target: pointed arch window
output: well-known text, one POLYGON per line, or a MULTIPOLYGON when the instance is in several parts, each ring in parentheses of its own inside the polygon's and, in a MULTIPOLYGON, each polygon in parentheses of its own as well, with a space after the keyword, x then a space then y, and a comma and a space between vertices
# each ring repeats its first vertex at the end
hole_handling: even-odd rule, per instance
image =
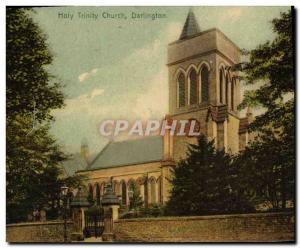
POLYGON ((231 83, 231 110, 234 110, 234 104, 235 104, 234 100, 235 94, 234 95, 235 87, 235 79, 233 79, 231 83))
POLYGON ((145 206, 147 206, 149 202, 148 199, 148 184, 147 180, 144 180, 144 200, 145 206))
POLYGON ((93 186, 89 184, 88 189, 88 197, 90 201, 93 201, 93 186))
POLYGON ((229 77, 227 73, 226 77, 226 81, 225 94, 225 103, 228 104, 229 102, 229 94, 228 96, 229 90, 229 77))
POLYGON ((209 71, 207 67, 208 66, 203 66, 201 70, 201 102, 208 102, 209 98, 209 71))
POLYGON ((220 103, 223 103, 223 71, 221 68, 219 71, 219 97, 220 103))
POLYGON ((197 74, 195 69, 192 69, 189 74, 189 104, 192 105, 197 103, 197 74))
POLYGON ((158 193, 158 203, 161 204, 163 203, 162 194, 162 180, 160 176, 158 180, 157 179, 158 193))
POLYGON ((150 199, 151 204, 155 204, 156 202, 156 182, 154 178, 152 179, 150 179, 150 190, 151 194, 150 199))
POLYGON ((118 181, 114 181, 113 185, 113 189, 114 193, 118 196, 120 195, 120 186, 118 181))
POLYGON ((126 205, 127 203, 127 189, 126 184, 123 180, 121 184, 121 190, 122 196, 121 200, 122 198, 122 205, 126 205))
POLYGON ((96 202, 99 207, 100 204, 100 188, 98 182, 96 185, 96 202))
POLYGON ((180 108, 185 106, 185 77, 183 73, 180 73, 179 77, 178 75, 178 92, 177 94, 178 102, 177 106, 180 108))
POLYGON ((100 194, 103 195, 104 195, 105 191, 105 187, 106 183, 104 182, 103 182, 100 187, 100 194))

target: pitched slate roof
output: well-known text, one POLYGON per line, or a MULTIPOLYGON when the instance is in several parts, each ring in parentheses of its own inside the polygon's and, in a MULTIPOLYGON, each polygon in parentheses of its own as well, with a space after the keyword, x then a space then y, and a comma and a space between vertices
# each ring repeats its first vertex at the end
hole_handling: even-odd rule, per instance
POLYGON ((145 163, 159 161, 163 159, 163 145, 161 136, 150 136, 142 139, 130 140, 115 142, 109 142, 90 164, 86 168, 86 170, 92 170, 96 169, 117 167, 119 166, 145 163))
POLYGON ((76 153, 69 159, 63 162, 63 168, 68 176, 72 176, 74 175, 76 171, 85 169, 87 167, 87 163, 86 162, 79 153, 76 153))
POLYGON ((200 31, 200 29, 197 22, 194 14, 191 9, 190 9, 187 17, 181 34, 179 40, 182 40, 190 37, 199 33, 200 31))

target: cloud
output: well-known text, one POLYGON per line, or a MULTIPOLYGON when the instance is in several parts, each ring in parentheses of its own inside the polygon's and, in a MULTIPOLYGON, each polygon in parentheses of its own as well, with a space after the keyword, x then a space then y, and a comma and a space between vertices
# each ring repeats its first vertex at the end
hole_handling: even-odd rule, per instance
POLYGON ((90 71, 88 72, 85 72, 81 74, 78 76, 78 80, 81 82, 85 81, 86 79, 92 75, 94 75, 98 72, 98 68, 95 68, 90 71))
POLYGON ((87 72, 83 73, 78 76, 79 81, 81 82, 85 80, 87 78, 88 74, 87 72))
MULTIPOLYGON (((104 93, 104 89, 99 88, 95 88, 92 92, 85 94, 80 95, 74 98, 69 98, 65 99, 65 108, 61 109, 58 109, 53 111, 53 115, 56 117, 65 117, 73 114, 75 115, 82 116, 82 113, 87 113, 92 115, 97 113, 97 114, 101 113, 99 111, 99 107, 97 103, 93 103, 93 100, 104 93)), ((103 108, 100 109, 103 110, 103 108)))
MULTIPOLYGON (((167 112, 168 106, 168 84, 167 69, 164 62, 161 57, 166 56, 167 42, 165 38, 162 40, 156 39, 144 46, 137 48, 129 55, 121 60, 112 67, 108 64, 107 67, 96 68, 82 73, 77 77, 80 82, 84 82, 95 77, 105 84, 101 88, 97 87, 87 92, 83 92, 78 97, 65 99, 65 108, 53 111, 56 121, 54 128, 57 133, 64 132, 59 139, 66 144, 80 144, 81 137, 87 137, 96 143, 97 139, 102 140, 104 139, 98 135, 97 129, 102 120, 109 119, 126 119, 130 121, 134 121, 140 119, 144 121, 150 119, 156 119, 160 120, 167 112), (109 84, 105 85, 108 80, 111 80, 109 84), (76 133, 76 135, 71 136, 71 133, 76 133), (104 87, 110 90, 104 91, 104 87), (120 90, 119 88, 125 89, 127 90, 120 90)), ((172 25, 169 29, 168 35, 177 38, 176 29, 176 25, 172 25)), ((127 136, 122 138, 128 138, 127 136)))
POLYGON ((220 19, 222 22, 227 21, 236 21, 241 18, 242 18, 243 15, 245 10, 246 10, 246 7, 231 7, 224 11, 224 12, 220 17, 220 19))
POLYGON ((104 93, 104 89, 99 88, 95 88, 91 93, 79 95, 78 97, 71 99, 66 99, 66 101, 78 101, 82 102, 83 101, 87 101, 91 100, 96 97, 102 95, 104 93))
POLYGON ((231 19, 236 19, 240 18, 243 14, 243 8, 237 7, 230 9, 230 11, 228 15, 231 19))
MULTIPOLYGON (((123 76, 113 83, 116 85, 122 85, 125 81, 129 83, 132 81, 139 81, 139 84, 148 86, 143 88, 142 93, 137 98, 133 95, 136 88, 130 89, 128 88, 129 92, 117 92, 119 96, 114 103, 110 101, 110 104, 102 104, 99 108, 99 101, 94 100, 98 97, 103 95, 105 89, 99 88, 94 88, 91 92, 82 94, 74 98, 69 98, 65 100, 66 106, 64 109, 54 111, 55 117, 64 117, 72 115, 78 115, 78 118, 82 118, 83 114, 87 118, 91 118, 100 120, 109 116, 123 116, 129 119, 135 118, 137 116, 142 116, 146 117, 151 111, 157 113, 160 104, 156 103, 162 98, 158 97, 163 93, 158 89, 154 91, 150 89, 153 88, 162 87, 158 84, 162 79, 161 74, 150 79, 144 75, 148 73, 146 65, 149 65, 160 56, 162 45, 160 40, 156 39, 151 43, 143 47, 135 49, 132 53, 121 61, 114 67, 119 69, 123 76), (133 66, 138 71, 145 71, 138 78, 138 74, 128 73, 124 73, 124 68, 127 68, 129 65, 131 70, 133 66), (150 106, 151 102, 151 93, 154 100, 156 96, 159 98, 154 105, 150 106), (120 100, 126 96, 127 101, 126 105, 120 100), (141 98, 146 98, 144 103, 141 98), (132 111, 132 107, 134 107, 134 111, 132 111)), ((78 78, 81 83, 86 80, 91 76, 100 71, 100 68, 95 68, 87 72, 80 74, 78 78)), ((111 73, 108 67, 105 71, 103 67, 101 70, 101 77, 105 77, 105 75, 111 73)), ((115 98, 117 95, 108 95, 115 91, 111 88, 113 90, 108 94, 104 96, 107 98, 115 98)), ((137 85, 130 84, 133 87, 137 87, 137 85)))
POLYGON ((178 22, 171 22, 167 27, 167 32, 166 30, 167 37, 167 41, 168 43, 172 42, 176 40, 178 40, 179 37, 183 26, 182 27, 182 23, 178 22))
POLYGON ((98 69, 99 68, 95 68, 91 70, 92 75, 93 74, 97 73, 98 69))
POLYGON ((147 45, 147 46, 134 50, 134 52, 125 59, 124 58, 123 64, 127 65, 125 66, 131 65, 136 61, 139 65, 141 62, 144 63, 150 61, 158 54, 162 46, 161 41, 157 39, 153 41, 153 43, 147 45))
POLYGON ((158 74, 154 76, 145 84, 149 86, 144 93, 138 95, 136 101, 135 105, 133 108, 133 113, 136 118, 144 120, 153 119, 159 119, 163 118, 168 111, 168 88, 167 73, 167 69, 162 69, 158 74))
MULTIPOLYGON (((166 46, 163 41, 156 39, 151 43, 141 48, 136 49, 132 54, 123 60, 121 66, 129 66, 135 68, 138 70, 143 71, 142 77, 137 78, 137 79, 143 90, 132 97, 131 110, 127 118, 132 120, 135 119, 139 119, 146 120, 152 118, 156 118, 160 119, 167 113, 168 105, 168 77, 166 65, 162 64, 155 69, 154 70, 153 61, 159 61, 159 59, 165 52, 166 46), (152 74, 149 73, 153 70, 152 74)), ((169 25, 167 35, 173 34, 173 38, 177 35, 176 30, 178 27, 177 23, 173 23, 169 25)), ((131 72, 129 80, 133 80, 135 76, 131 72)), ((124 109, 119 108, 119 111, 124 111, 124 109)), ((141 87, 136 84, 135 87, 141 87)))
POLYGON ((98 88, 94 89, 90 95, 91 100, 92 99, 103 94, 104 93, 104 89, 96 89, 98 88))

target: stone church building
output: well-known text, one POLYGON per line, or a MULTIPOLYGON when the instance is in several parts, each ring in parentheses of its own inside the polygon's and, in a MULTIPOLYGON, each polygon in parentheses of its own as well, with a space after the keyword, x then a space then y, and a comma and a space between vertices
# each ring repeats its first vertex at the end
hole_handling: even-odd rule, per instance
MULTIPOLYGON (((200 128, 200 132, 204 134, 210 139, 215 139, 216 149, 223 149, 227 152, 234 153, 244 149, 249 139, 247 129, 248 125, 252 118, 252 114, 248 112, 245 118, 240 117, 237 107, 240 102, 240 84, 238 74, 231 69, 233 65, 240 63, 241 50, 228 37, 219 30, 215 28, 204 31, 200 30, 193 12, 189 11, 188 15, 179 39, 168 46, 168 59, 167 63, 169 74, 169 114, 166 118, 176 120, 196 120, 200 128)), ((86 176, 86 184, 90 193, 96 202, 100 202, 105 183, 112 181, 114 191, 124 206, 128 206, 130 201, 131 189, 130 185, 135 183, 146 206, 150 204, 163 204, 168 200, 171 187, 169 180, 172 174, 172 170, 178 160, 185 157, 188 143, 195 143, 196 137, 171 136, 168 132, 163 136, 150 136, 139 139, 116 142, 109 142, 92 161, 88 161, 88 146, 83 143, 81 153, 88 163, 75 173, 86 176)))

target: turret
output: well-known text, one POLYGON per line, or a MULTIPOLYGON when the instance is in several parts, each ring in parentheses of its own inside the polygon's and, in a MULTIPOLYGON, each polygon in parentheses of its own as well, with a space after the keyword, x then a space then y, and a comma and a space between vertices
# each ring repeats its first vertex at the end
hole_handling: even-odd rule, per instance
POLYGON ((89 150, 88 143, 86 139, 83 139, 81 143, 81 155, 82 157, 86 162, 88 165, 90 161, 89 154, 89 150))

